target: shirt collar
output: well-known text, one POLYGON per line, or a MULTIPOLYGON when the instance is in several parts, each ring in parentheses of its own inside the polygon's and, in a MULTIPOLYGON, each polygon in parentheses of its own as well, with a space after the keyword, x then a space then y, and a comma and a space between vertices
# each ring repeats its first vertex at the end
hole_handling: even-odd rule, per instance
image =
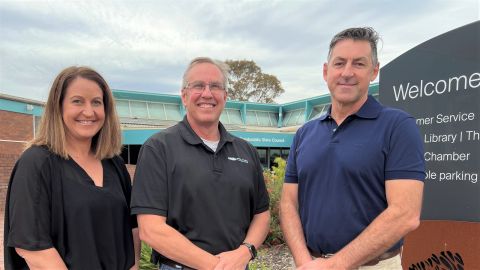
MULTIPOLYGON (((373 96, 369 95, 368 96, 367 101, 365 102, 357 112, 353 114, 361 118, 373 119, 378 117, 383 107, 373 96)), ((325 114, 318 118, 322 121, 331 118, 331 104, 328 109, 326 114, 325 114)))
MULTIPOLYGON (((183 120, 179 123, 180 131, 181 135, 184 140, 190 144, 194 145, 201 144, 203 143, 202 139, 195 133, 188 121, 186 116, 184 116, 183 120)), ((219 127, 220 136, 220 140, 219 145, 223 145, 224 142, 231 142, 235 139, 234 138, 231 134, 227 132, 225 128, 221 122, 219 122, 218 129, 219 127)))
POLYGON ((377 118, 383 108, 383 107, 373 96, 369 95, 367 100, 362 106, 355 114, 359 117, 372 119, 377 118))

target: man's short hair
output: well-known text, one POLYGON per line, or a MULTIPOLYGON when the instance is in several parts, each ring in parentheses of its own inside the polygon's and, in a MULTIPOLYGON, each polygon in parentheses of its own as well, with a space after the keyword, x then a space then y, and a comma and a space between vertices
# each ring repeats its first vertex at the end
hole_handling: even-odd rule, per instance
POLYGON ((196 64, 205 63, 209 63, 215 65, 221 72, 223 76, 224 86, 224 87, 226 91, 228 89, 228 85, 229 67, 227 64, 219 60, 217 60, 207 57, 197 57, 192 60, 185 71, 183 76, 182 87, 182 91, 188 85, 187 76, 189 72, 196 64))
POLYGON ((355 41, 359 40, 364 41, 368 41, 371 47, 372 61, 374 66, 378 65, 377 48, 377 44, 379 39, 379 35, 373 28, 369 27, 360 27, 356 28, 349 28, 342 31, 336 34, 332 39, 330 43, 328 55, 328 60, 330 60, 331 54, 333 49, 338 42, 347 39, 351 39, 355 41))

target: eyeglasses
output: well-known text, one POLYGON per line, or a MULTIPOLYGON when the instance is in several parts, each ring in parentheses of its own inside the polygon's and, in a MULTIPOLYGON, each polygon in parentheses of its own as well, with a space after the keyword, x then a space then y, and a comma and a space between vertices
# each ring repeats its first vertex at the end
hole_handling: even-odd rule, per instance
POLYGON ((217 93, 221 92, 225 90, 224 84, 219 82, 212 82, 207 84, 207 83, 200 81, 195 81, 187 84, 184 88, 189 89, 195 93, 201 93, 206 89, 207 85, 209 89, 212 93, 217 93))

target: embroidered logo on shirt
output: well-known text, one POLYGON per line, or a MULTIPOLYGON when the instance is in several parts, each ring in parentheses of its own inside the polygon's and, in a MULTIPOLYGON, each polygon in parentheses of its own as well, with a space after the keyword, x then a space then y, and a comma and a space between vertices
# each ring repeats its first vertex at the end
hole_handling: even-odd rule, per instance
POLYGON ((248 160, 236 157, 228 157, 229 160, 234 161, 238 161, 243 163, 247 163, 248 165, 248 160))

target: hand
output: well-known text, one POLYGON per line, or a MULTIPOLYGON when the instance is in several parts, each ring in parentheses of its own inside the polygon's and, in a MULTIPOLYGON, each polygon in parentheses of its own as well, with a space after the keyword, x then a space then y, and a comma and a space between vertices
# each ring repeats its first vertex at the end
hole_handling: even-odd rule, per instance
POLYGON ((214 270, 245 270, 251 258, 251 254, 246 246, 241 245, 240 247, 234 250, 221 253, 215 256, 220 259, 214 270))

